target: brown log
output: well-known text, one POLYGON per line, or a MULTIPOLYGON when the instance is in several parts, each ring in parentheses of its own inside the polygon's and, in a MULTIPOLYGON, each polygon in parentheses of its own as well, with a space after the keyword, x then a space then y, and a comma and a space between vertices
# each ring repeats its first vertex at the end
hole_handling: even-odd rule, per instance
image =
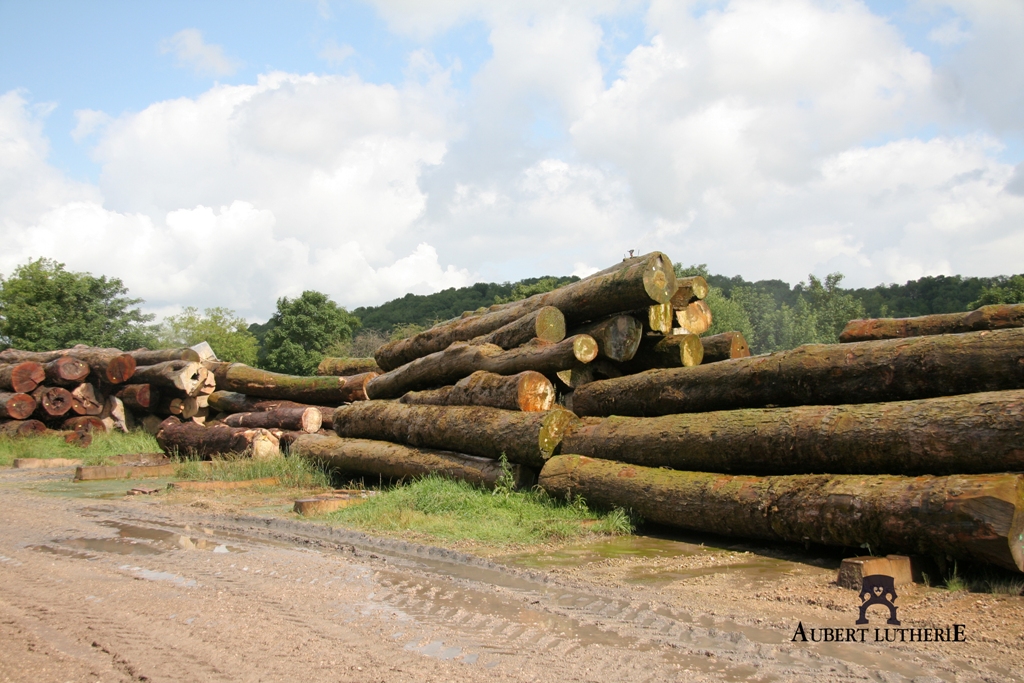
POLYGON ((236 413, 228 416, 223 422, 230 427, 236 427, 278 429, 315 433, 321 428, 322 420, 320 409, 313 407, 281 407, 274 410, 259 412, 236 413))
POLYGON ((679 368, 700 365, 704 356, 704 348, 699 337, 694 334, 676 334, 660 337, 649 335, 643 338, 635 356, 630 362, 621 365, 624 374, 633 374, 656 368, 679 368))
POLYGON ((201 362, 203 359, 198 352, 191 348, 178 348, 151 350, 142 348, 128 353, 135 359, 137 366, 151 366, 160 364, 170 361, 176 361, 201 362))
POLYGON ((738 358, 750 357, 751 353, 746 340, 742 333, 737 331, 733 331, 700 338, 703 349, 703 363, 711 363, 738 358))
POLYGON ((258 409, 254 406, 260 401, 249 397, 241 393, 219 389, 208 396, 208 406, 214 409, 226 413, 254 412, 258 409))
MULTIPOLYGON (((440 450, 422 449, 381 441, 342 438, 334 435, 325 436, 308 434, 293 439, 289 447, 290 454, 307 460, 327 469, 339 471, 347 475, 360 475, 393 480, 416 478, 433 474, 492 488, 501 479, 504 473, 499 462, 495 460, 440 450)), ((532 485, 534 477, 528 469, 520 465, 509 464, 510 472, 517 489, 532 485)))
POLYGON ((123 401, 125 406, 134 411, 141 412, 147 412, 159 405, 161 398, 158 390, 150 384, 127 384, 115 395, 123 401))
POLYGON ((254 368, 238 363, 207 363, 208 369, 213 368, 218 389, 264 398, 289 400, 304 403, 342 403, 365 400, 367 383, 376 377, 376 373, 365 373, 348 377, 326 376, 302 377, 271 372, 254 368))
POLYGON ((686 368, 659 370, 589 384, 575 391, 573 402, 574 410, 581 415, 624 415, 645 416, 771 406, 822 405, 908 400, 959 394, 1024 388, 1024 328, 827 345, 807 345, 791 350, 686 368))
POLYGON ((107 427, 99 417, 93 416, 79 416, 65 419, 61 425, 64 430, 83 432, 107 432, 107 427))
POLYGON ((136 364, 134 358, 116 349, 77 346, 71 349, 43 352, 31 352, 8 349, 0 352, 0 361, 6 362, 19 361, 33 361, 41 363, 48 363, 62 356, 70 356, 81 360, 88 364, 92 371, 111 384, 121 384, 131 377, 135 370, 136 364))
POLYGON ((679 326, 685 333, 691 333, 699 335, 703 334, 709 330, 713 321, 713 317, 710 308, 706 302, 702 300, 698 300, 689 304, 685 307, 676 311, 676 316, 679 326))
POLYGON ((501 409, 534 412, 550 410, 554 406, 555 392, 552 382, 539 372, 527 371, 515 375, 505 376, 483 371, 477 371, 453 385, 434 390, 407 393, 400 399, 400 403, 422 405, 437 405, 488 406, 501 409))
POLYGON ((176 417, 170 417, 162 422, 156 436, 161 449, 170 456, 189 456, 206 457, 222 453, 249 453, 253 459, 261 460, 280 457, 279 440, 265 429, 234 428, 225 426, 207 427, 191 422, 180 422, 176 417))
POLYGON ((126 410, 123 402, 115 396, 107 396, 104 405, 103 412, 98 416, 103 422, 108 432, 116 430, 126 433, 130 432, 134 427, 134 420, 130 412, 126 410))
POLYGON ((409 391, 452 384, 480 369, 502 375, 510 375, 529 370, 550 374, 589 362, 597 356, 597 343, 587 335, 576 335, 555 344, 535 340, 518 348, 506 351, 497 346, 488 344, 480 345, 458 342, 443 351, 431 354, 374 378, 366 386, 367 397, 374 399, 398 398, 409 391))
POLYGON ((149 413, 141 418, 140 423, 141 428, 148 434, 155 436, 158 431, 163 418, 157 416, 149 413))
POLYGON ((180 417, 183 419, 190 419, 198 414, 200 408, 199 403, 196 397, 184 397, 163 397, 155 412, 164 415, 172 415, 180 417))
POLYGON ((4 418, 16 420, 24 420, 30 417, 35 410, 36 406, 36 402, 31 395, 23 393, 0 392, 0 418, 4 418))
POLYGON ((347 376, 374 372, 380 375, 383 371, 377 364, 375 358, 342 358, 326 357, 319 363, 316 373, 317 375, 326 376, 347 376))
POLYGON ((37 405, 36 412, 44 419, 62 416, 72 410, 75 400, 71 393, 64 388, 40 386, 31 394, 37 405))
POLYGON ((1024 304, 995 304, 981 307, 971 312, 943 314, 906 318, 859 319, 850 321, 840 334, 839 341, 845 343, 861 341, 968 332, 1012 328, 1024 327, 1024 304))
POLYGON ((62 433, 65 443, 83 448, 90 446, 93 440, 92 432, 88 431, 71 431, 62 433))
POLYGON ((590 335, 597 343, 599 356, 613 361, 622 362, 632 359, 638 349, 643 332, 643 326, 633 315, 616 315, 601 321, 586 325, 573 331, 574 335, 590 335))
POLYGON ((206 370, 200 363, 182 360, 171 360, 152 365, 141 365, 137 367, 135 372, 129 381, 134 384, 149 384, 162 387, 176 389, 188 395, 193 396, 197 394, 208 374, 206 370))
POLYGON ((89 365, 80 359, 69 356, 63 356, 43 364, 47 385, 73 387, 81 383, 91 372, 89 365))
POLYGON ((653 303, 667 303, 677 288, 671 261, 663 253, 654 252, 605 272, 523 300, 494 306, 481 314, 472 314, 439 324, 419 334, 383 345, 374 353, 378 365, 385 370, 392 370, 411 361, 448 348, 453 342, 466 341, 491 332, 545 306, 553 306, 563 313, 567 324, 580 324, 587 321, 600 319, 619 312, 643 309, 653 303))
POLYGON ((18 437, 22 437, 42 434, 46 432, 46 426, 39 420, 30 419, 28 420, 14 420, 0 421, 0 436, 18 437))
POLYGON ((36 362, 26 361, 11 363, 0 363, 0 390, 8 391, 16 393, 32 393, 45 379, 45 371, 42 365, 36 362))
POLYGON ((72 389, 71 393, 73 398, 72 409, 77 415, 97 415, 102 412, 103 402, 102 396, 98 395, 94 386, 88 383, 83 383, 72 389))
POLYGON ((680 309, 684 308, 695 301, 705 299, 709 292, 709 287, 705 279, 701 276, 689 276, 687 277, 677 278, 677 289, 671 300, 672 306, 676 309, 680 309))
POLYGON ((1024 572, 1024 475, 1012 474, 903 477, 882 475, 806 475, 758 477, 678 471, 644 467, 573 455, 551 457, 540 474, 539 485, 555 498, 580 495, 592 506, 629 508, 647 521, 690 530, 772 542, 785 541, 870 549, 876 551, 977 560, 1024 572))
POLYGON ((561 448, 564 452, 654 467, 739 474, 775 475, 805 473, 935 475, 1024 471, 1024 389, 885 403, 733 410, 642 418, 632 417, 587 418, 564 437, 561 448))
POLYGON ((507 350, 522 345, 536 338, 546 342, 555 343, 562 341, 566 335, 565 317, 560 310, 552 306, 545 306, 522 317, 488 334, 476 337, 470 341, 474 344, 493 344, 507 350))
POLYGON ((479 406, 453 406, 409 405, 388 401, 367 401, 339 407, 334 415, 334 429, 339 436, 389 441, 415 447, 450 449, 462 453, 497 459, 504 453, 509 462, 538 467, 553 453, 566 429, 578 419, 571 412, 559 409, 542 412, 519 412, 479 406))

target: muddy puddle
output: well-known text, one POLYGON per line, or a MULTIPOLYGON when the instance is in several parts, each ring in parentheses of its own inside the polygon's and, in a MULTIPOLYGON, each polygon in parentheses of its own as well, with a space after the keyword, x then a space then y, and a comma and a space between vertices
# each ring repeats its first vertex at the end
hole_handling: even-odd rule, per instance
POLYGON ((242 548, 225 543, 222 539, 215 538, 212 531, 204 530, 198 535, 189 535, 176 531, 113 521, 99 521, 98 525, 116 530, 116 536, 101 538, 84 537, 54 540, 50 544, 27 546, 36 551, 91 560, 103 554, 134 556, 152 556, 175 550, 186 550, 207 551, 219 554, 245 552, 242 548))

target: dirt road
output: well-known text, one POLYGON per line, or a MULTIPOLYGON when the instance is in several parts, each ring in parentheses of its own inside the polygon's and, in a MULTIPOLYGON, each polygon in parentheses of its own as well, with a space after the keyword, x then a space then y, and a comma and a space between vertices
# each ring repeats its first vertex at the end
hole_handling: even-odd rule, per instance
MULTIPOLYGON (((0 681, 723 681, 1023 681, 1024 598, 910 587, 900 599, 904 628, 966 623, 965 643, 793 643, 794 628, 854 627, 857 594, 831 585, 835 567, 735 548, 725 549, 672 540, 634 538, 486 559, 281 517, 215 512, 202 505, 172 505, 154 498, 89 499, 40 492, 38 483, 70 475, 0 469, 0 681)), ((872 626, 886 627, 880 615, 872 613, 872 626)))

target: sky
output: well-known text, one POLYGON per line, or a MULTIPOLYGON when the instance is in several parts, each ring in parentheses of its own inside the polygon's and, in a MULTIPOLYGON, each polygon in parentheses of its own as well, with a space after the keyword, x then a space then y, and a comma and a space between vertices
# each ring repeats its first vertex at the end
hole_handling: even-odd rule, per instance
POLYGON ((412 0, 152 3, 0 0, 0 276, 36 257, 53 258, 73 270, 120 278, 150 312, 168 316, 184 306, 225 306, 254 322, 269 318, 278 298, 318 289, 348 308, 480 282, 593 272, 627 255, 658 250, 684 265, 705 263, 713 273, 791 282, 840 271, 846 286, 871 286, 937 275, 989 276, 1024 272, 1024 2, 1017 0, 702 0, 698 1, 412 0))

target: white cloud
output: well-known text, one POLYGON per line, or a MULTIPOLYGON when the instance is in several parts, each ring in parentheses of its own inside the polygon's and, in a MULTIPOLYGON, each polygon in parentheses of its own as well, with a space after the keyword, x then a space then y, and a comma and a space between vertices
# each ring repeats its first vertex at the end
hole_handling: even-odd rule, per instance
POLYGON ((192 68, 196 73, 202 75, 225 76, 234 74, 240 66, 240 62, 225 55, 223 47, 219 45, 206 43, 203 39, 202 32, 194 28, 188 28, 180 31, 169 38, 163 40, 160 44, 160 49, 163 54, 173 53, 179 66, 192 68))
POLYGON ((347 44, 338 45, 334 40, 328 40, 318 54, 318 56, 332 66, 337 66, 341 64, 354 54, 354 48, 347 44))
POLYGON ((79 142, 92 135, 108 124, 113 120, 109 115, 101 111, 86 109, 74 111, 74 113, 77 123, 76 127, 71 131, 71 136, 75 142, 79 142))

